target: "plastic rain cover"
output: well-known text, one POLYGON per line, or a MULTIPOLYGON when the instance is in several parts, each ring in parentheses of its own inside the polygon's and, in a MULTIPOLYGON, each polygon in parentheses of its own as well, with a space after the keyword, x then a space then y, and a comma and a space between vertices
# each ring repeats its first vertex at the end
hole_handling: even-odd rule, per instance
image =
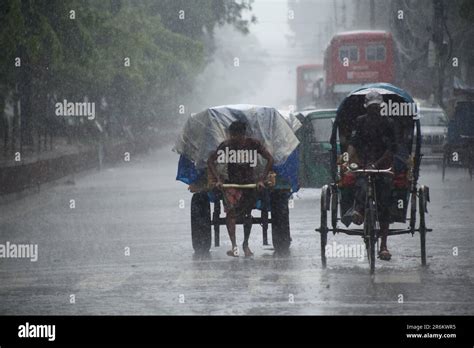
POLYGON ((275 108, 250 105, 230 105, 213 107, 192 116, 188 119, 181 134, 177 140, 173 150, 181 155, 180 167, 189 167, 190 161, 193 167, 190 171, 178 176, 178 180, 188 183, 195 181, 200 174, 205 170, 209 156, 216 150, 219 144, 228 138, 227 130, 231 123, 237 120, 247 122, 247 136, 260 140, 274 158, 274 168, 278 174, 285 173, 289 176, 297 176, 297 163, 290 166, 288 162, 289 158, 293 159, 299 142, 293 131, 283 116, 275 108))

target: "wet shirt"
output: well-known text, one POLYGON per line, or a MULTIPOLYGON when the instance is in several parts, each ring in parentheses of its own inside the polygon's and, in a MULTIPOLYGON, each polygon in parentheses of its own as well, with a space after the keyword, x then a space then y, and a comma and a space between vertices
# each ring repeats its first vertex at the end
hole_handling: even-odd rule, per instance
MULTIPOLYGON (((349 144, 353 146, 355 149, 361 165, 364 167, 375 162, 380 159, 387 150, 388 150, 395 154, 396 148, 396 142, 393 121, 387 117, 380 116, 378 117, 370 117, 366 114, 361 116, 357 117, 349 144)), ((389 163, 384 163, 384 166, 389 166, 389 163)))
POLYGON ((255 171, 259 154, 263 153, 265 149, 261 142, 256 139, 250 138, 245 138, 244 142, 240 143, 231 139, 221 143, 218 147, 215 154, 217 162, 227 164, 227 170, 229 181, 229 183, 242 184, 256 183, 256 178, 255 171))

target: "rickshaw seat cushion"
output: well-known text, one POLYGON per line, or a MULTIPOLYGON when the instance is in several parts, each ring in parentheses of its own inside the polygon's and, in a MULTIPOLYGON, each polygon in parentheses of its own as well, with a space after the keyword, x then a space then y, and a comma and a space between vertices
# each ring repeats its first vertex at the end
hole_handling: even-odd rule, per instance
MULTIPOLYGON (((393 179, 393 187, 396 188, 408 188, 410 185, 410 181, 408 178, 407 172, 399 172, 401 173, 396 173, 393 179)), ((340 187, 354 187, 357 179, 355 174, 353 173, 345 173, 341 175, 341 179, 339 180, 338 185, 340 187)))
POLYGON ((354 173, 345 173, 341 175, 341 178, 337 185, 340 187, 352 187, 355 185, 356 181, 356 177, 354 173))
POLYGON ((404 172, 396 173, 393 178, 393 187, 397 189, 408 188, 410 185, 410 181, 408 178, 407 172, 405 170, 404 172))

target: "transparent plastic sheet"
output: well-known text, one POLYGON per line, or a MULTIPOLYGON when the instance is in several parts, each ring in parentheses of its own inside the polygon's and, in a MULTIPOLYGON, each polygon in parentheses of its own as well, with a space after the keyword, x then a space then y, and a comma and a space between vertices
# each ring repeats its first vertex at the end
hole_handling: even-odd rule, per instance
POLYGON ((295 134, 302 126, 302 124, 296 116, 296 114, 289 111, 283 110, 278 110, 278 111, 283 117, 295 134))
POLYGON ((275 108, 250 105, 231 105, 214 107, 194 115, 189 118, 175 144, 173 150, 193 162, 196 169, 201 170, 206 168, 207 159, 228 136, 227 130, 231 123, 238 120, 248 123, 247 136, 260 140, 274 158, 275 165, 282 165, 297 147, 299 142, 287 120, 275 108))

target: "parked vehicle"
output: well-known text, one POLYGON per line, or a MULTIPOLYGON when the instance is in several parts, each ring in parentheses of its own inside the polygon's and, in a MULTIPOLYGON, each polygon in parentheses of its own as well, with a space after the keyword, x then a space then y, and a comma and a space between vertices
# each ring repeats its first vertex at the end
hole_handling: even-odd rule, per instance
POLYGON ((308 110, 297 113, 296 116, 302 124, 302 127, 295 133, 300 141, 299 152, 300 158, 299 181, 301 187, 318 188, 325 184, 329 183, 331 178, 330 171, 330 154, 331 146, 330 141, 334 120, 336 116, 336 109, 322 109, 318 110, 308 110))
POLYGON ((419 113, 422 138, 422 144, 423 162, 442 162, 444 147, 447 140, 447 136, 448 128, 447 129, 448 120, 445 112, 440 108, 432 108, 420 107, 419 113))
POLYGON ((442 178, 444 181, 445 177, 446 167, 449 166, 467 168, 471 180, 472 180, 474 168, 474 101, 459 101, 456 105, 453 119, 448 122, 448 133, 447 142, 444 147, 443 165, 442 172, 442 178))

